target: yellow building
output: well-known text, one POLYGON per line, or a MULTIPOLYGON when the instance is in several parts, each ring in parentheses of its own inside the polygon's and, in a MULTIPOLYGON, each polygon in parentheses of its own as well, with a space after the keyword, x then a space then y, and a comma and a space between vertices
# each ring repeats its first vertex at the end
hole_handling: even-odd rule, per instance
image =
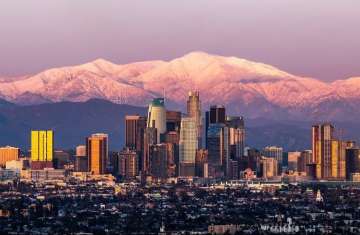
POLYGON ((87 154, 88 160, 88 167, 90 172, 96 175, 103 174, 107 173, 106 172, 107 163, 108 155, 108 136, 109 135, 100 133, 98 134, 94 134, 87 138, 86 145, 87 154))
POLYGON ((331 175, 333 179, 342 180, 344 180, 346 177, 346 142, 337 140, 332 140, 331 143, 331 175))
POLYGON ((52 167, 51 163, 53 159, 53 140, 54 136, 52 130, 35 130, 31 131, 31 155, 32 169, 36 169, 48 167, 52 167))
POLYGON ((18 148, 13 147, 9 146, 4 146, 6 147, 0 147, 0 167, 4 167, 6 164, 6 162, 14 160, 18 160, 20 153, 20 149, 18 148))

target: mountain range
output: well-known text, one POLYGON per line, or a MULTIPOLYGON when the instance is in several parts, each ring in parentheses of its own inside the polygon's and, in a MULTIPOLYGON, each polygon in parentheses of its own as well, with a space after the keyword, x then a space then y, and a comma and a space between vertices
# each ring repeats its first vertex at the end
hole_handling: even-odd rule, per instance
POLYGON ((100 59, 81 65, 50 69, 37 74, 11 78, 0 78, 0 99, 19 105, 32 105, 61 102, 84 102, 90 99, 103 99, 119 104, 125 104, 145 107, 153 97, 166 96, 166 104, 168 108, 184 110, 188 91, 193 90, 200 91, 203 110, 207 109, 210 104, 221 104, 225 105, 229 114, 239 114, 251 119, 264 118, 275 120, 326 121, 356 121, 360 116, 360 76, 327 83, 314 78, 297 76, 286 72, 272 66, 235 57, 226 57, 208 54, 203 52, 193 52, 170 61, 149 61, 118 65, 108 61, 100 59))

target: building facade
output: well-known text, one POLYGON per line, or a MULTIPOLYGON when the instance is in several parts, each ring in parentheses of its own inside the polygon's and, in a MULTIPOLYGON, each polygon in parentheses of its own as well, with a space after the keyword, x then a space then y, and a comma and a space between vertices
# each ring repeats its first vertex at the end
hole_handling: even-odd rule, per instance
POLYGON ((186 117, 187 118, 182 118, 181 123, 180 135, 179 146, 179 163, 180 165, 179 176, 195 176, 195 161, 196 153, 198 146, 198 141, 196 121, 194 118, 186 117))
POLYGON ((35 130, 31 131, 31 168, 35 170, 38 170, 46 168, 52 168, 53 164, 52 165, 53 158, 54 148, 53 150, 54 135, 52 130, 35 130))
POLYGON ((86 144, 88 163, 88 167, 90 172, 95 175, 105 174, 107 173, 108 157, 108 134, 98 133, 92 135, 86 139, 86 144))

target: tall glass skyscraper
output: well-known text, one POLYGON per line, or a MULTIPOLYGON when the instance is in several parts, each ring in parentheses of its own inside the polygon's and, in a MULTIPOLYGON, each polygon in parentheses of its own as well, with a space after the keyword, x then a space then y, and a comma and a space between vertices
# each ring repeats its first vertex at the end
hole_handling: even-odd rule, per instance
POLYGON ((198 91, 194 92, 189 92, 189 94, 187 104, 187 115, 190 117, 194 118, 195 120, 197 132, 198 143, 200 146, 202 142, 201 138, 202 132, 202 127, 201 108, 201 104, 200 100, 199 93, 198 91))
POLYGON ((179 147, 179 159, 180 165, 179 176, 195 176, 195 163, 196 151, 198 147, 198 140, 197 135, 196 122, 194 118, 186 117, 181 120, 180 136, 179 147))
POLYGON ((148 111, 147 127, 157 128, 157 143, 160 143, 160 136, 166 133, 166 111, 165 107, 164 100, 163 98, 156 98, 150 103, 148 111))

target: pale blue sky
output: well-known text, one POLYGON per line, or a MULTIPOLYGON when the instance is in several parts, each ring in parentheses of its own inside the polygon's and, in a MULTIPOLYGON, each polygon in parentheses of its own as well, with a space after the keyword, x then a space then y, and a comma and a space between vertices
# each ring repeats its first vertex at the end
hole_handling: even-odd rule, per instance
POLYGON ((0 0, 0 75, 19 75, 38 72, 46 68, 83 63, 101 57, 117 63, 124 63, 152 59, 171 59, 195 50, 199 50, 222 55, 231 55, 271 64, 294 74, 314 77, 326 80, 340 79, 356 75, 360 76, 360 0, 174 0, 0 0))

